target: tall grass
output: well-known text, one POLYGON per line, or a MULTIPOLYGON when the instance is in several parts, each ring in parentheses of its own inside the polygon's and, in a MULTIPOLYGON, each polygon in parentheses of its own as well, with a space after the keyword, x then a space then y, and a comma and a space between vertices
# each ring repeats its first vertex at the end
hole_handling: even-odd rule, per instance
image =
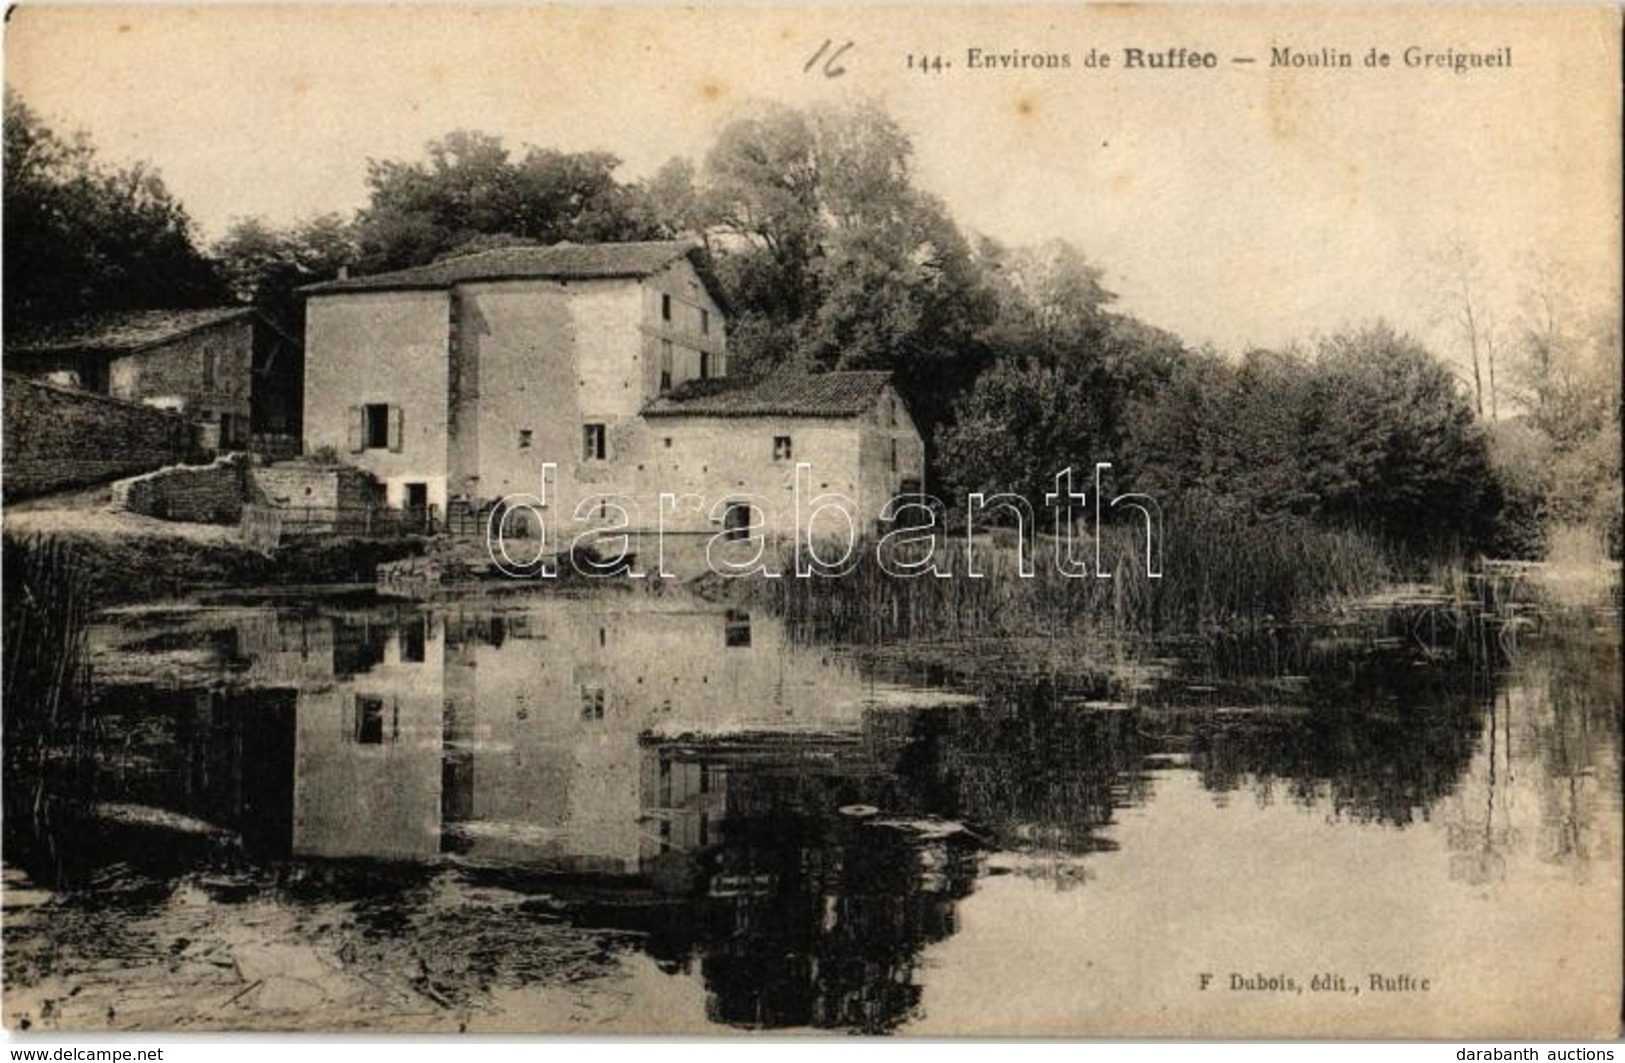
POLYGON ((83 687, 87 630, 91 601, 90 574, 78 549, 59 539, 39 537, 24 539, 6 537, 3 550, 3 634, 4 652, 3 715, 8 747, 15 735, 54 731, 73 721, 83 687))
MULTIPOLYGON (((1170 515, 1163 530, 1161 576, 1147 576, 1144 530, 1125 526, 1101 529, 1100 556, 1111 577, 1062 575, 1056 563, 1055 541, 1042 537, 1032 545, 1033 575, 1019 576, 1017 546, 1011 533, 979 537, 973 546, 960 536, 939 542, 934 561, 947 577, 901 577, 887 573, 878 562, 872 543, 862 546, 857 567, 843 577, 784 578, 762 582, 760 592, 792 627, 816 628, 844 637, 873 639, 1050 633, 1068 629, 1102 629, 1130 634, 1153 635, 1251 627, 1323 614, 1348 600, 1377 591, 1395 578, 1396 560, 1374 539, 1356 532, 1325 529, 1298 522, 1262 523, 1197 511, 1170 515), (969 576, 969 551, 974 551, 979 578, 969 576)), ((1093 542, 1081 544, 1076 554, 1093 562, 1093 542)), ((783 561, 787 573, 793 570, 794 557, 783 561)))
POLYGON ((0 588, 3 616, 4 679, 0 699, 4 735, 5 813, 9 818, 25 812, 31 820, 42 815, 48 762, 55 750, 77 750, 82 743, 88 672, 87 633, 92 601, 91 572, 77 548, 55 538, 7 538, 3 546, 3 584, 0 588))

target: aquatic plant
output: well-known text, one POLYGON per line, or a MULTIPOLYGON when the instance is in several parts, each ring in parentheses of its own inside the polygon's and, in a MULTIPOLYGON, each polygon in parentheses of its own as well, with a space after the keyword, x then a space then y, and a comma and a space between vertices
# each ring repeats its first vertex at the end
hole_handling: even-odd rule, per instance
MULTIPOLYGON (((1235 516, 1198 511, 1171 513, 1163 528, 1161 574, 1148 577, 1143 529, 1109 525, 1100 531, 1098 572, 1065 576, 1054 562, 1057 541, 1043 536, 1025 545, 1035 558, 1025 575, 1013 533, 939 540, 933 560, 948 578, 897 575, 878 563, 874 549, 858 548, 856 566, 840 577, 791 578, 797 558, 788 548, 782 560, 785 578, 755 581, 755 590, 793 626, 811 626, 866 638, 1026 634, 1076 630, 1161 634, 1256 626, 1315 616, 1380 589, 1395 580, 1401 562, 1372 537, 1351 530, 1329 529, 1297 521, 1250 522, 1235 516)), ((1077 552, 1093 565, 1096 545, 1089 541, 1077 552)))

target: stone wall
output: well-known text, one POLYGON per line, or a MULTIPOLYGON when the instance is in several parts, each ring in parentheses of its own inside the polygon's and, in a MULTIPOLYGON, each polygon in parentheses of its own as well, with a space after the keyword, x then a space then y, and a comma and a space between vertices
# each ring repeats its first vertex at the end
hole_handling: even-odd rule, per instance
POLYGON ((288 461, 254 467, 251 472, 252 481, 263 501, 283 513, 287 522, 284 526, 306 534, 321 533, 366 533, 372 529, 374 511, 381 507, 379 487, 374 477, 363 470, 343 465, 329 465, 306 461, 288 461))
POLYGON ((108 392, 114 397, 177 409, 193 420, 213 423, 222 444, 246 442, 250 428, 254 319, 245 317, 202 330, 112 360, 108 392))
POLYGON ((185 418, 169 412, 92 393, 65 388, 7 372, 3 381, 4 499, 12 500, 97 484, 187 460, 194 451, 194 428, 185 418))
POLYGON ((205 466, 173 466, 113 484, 113 504, 136 513, 166 520, 200 523, 235 524, 241 520, 243 504, 252 489, 247 456, 233 453, 205 466))

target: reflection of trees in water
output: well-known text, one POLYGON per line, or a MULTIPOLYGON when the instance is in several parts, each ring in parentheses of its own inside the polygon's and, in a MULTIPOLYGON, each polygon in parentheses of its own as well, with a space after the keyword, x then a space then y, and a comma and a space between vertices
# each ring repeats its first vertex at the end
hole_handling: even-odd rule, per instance
POLYGON ((1447 829, 1451 878, 1472 885, 1486 885, 1506 878, 1511 856, 1525 852, 1544 862, 1566 867, 1583 879, 1597 861, 1613 859, 1615 822, 1598 815, 1599 809, 1618 807, 1621 689, 1618 640, 1613 631, 1593 627, 1579 615, 1559 614, 1542 618, 1534 634, 1519 639, 1517 652, 1482 720, 1476 761, 1441 817, 1447 829), (1533 819, 1526 799, 1534 797, 1533 819))
POLYGON ((973 849, 963 837, 924 838, 908 830, 842 814, 836 809, 874 795, 821 773, 732 772, 721 844, 709 857, 708 891, 698 910, 700 968, 710 994, 710 1018, 729 1024, 766 1027, 805 1026, 850 1028, 874 1033, 892 1029, 907 1018, 919 1001, 913 970, 922 947, 954 932, 953 902, 968 893, 974 873, 973 849))
POLYGON ((1098 830, 1112 821, 1115 808, 1144 801, 1147 784, 1139 766, 1143 752, 1134 715, 1123 711, 1093 712, 1061 698, 1052 684, 1007 684, 984 691, 985 703, 917 712, 895 769, 924 806, 974 825, 995 847, 1017 849, 1048 849, 1081 854, 1107 846, 1098 830))
POLYGON ((1287 799, 1308 806, 1329 805, 1338 816, 1401 825, 1411 823, 1455 787, 1470 762, 1479 734, 1481 714, 1489 692, 1485 675, 1451 666, 1421 667, 1411 661, 1378 654, 1349 654, 1323 663, 1293 695, 1296 705, 1239 713, 1192 710, 1147 715, 1147 726, 1163 744, 1187 748, 1206 788, 1223 795, 1250 785, 1257 800, 1267 803, 1283 791, 1287 799))
MULTIPOLYGON (((1090 713, 1059 701, 1046 683, 1000 687, 982 704, 869 715, 862 742, 831 747, 806 758, 753 757, 719 746, 661 755, 709 760, 707 776, 726 791, 711 843, 695 855, 704 872, 693 942, 716 1021, 754 1027, 818 1026, 881 1032, 904 1022, 920 998, 913 971, 923 947, 954 932, 954 903, 969 892, 977 871, 975 850, 984 844, 1032 852, 1084 853, 1106 846, 1098 834, 1118 806, 1145 797, 1133 720, 1125 713, 1090 713)), ((1074 881, 1075 861, 1055 862, 1056 873, 1074 881)), ((687 950, 666 938, 662 947, 674 958, 687 950)))
POLYGON ((1540 821, 1537 854, 1542 861, 1584 869, 1588 863, 1614 858, 1611 824, 1600 818, 1597 811, 1610 803, 1598 799, 1599 793, 1612 795, 1612 809, 1619 809, 1622 688, 1617 629, 1589 627, 1570 617, 1569 622, 1525 643, 1525 654, 1515 671, 1505 709, 1506 772, 1526 773, 1538 792, 1540 821))
POLYGON ((1505 879, 1507 869, 1507 853, 1522 841, 1519 832, 1510 822, 1507 791, 1512 782, 1510 741, 1511 699, 1509 691, 1502 691, 1498 697, 1491 697, 1484 720, 1481 745, 1486 763, 1480 779, 1466 778, 1457 796, 1457 815, 1446 813, 1447 843, 1451 851, 1449 873, 1452 880, 1475 886, 1485 885, 1505 879), (1483 787, 1482 805, 1472 803, 1472 792, 1479 781, 1483 787))

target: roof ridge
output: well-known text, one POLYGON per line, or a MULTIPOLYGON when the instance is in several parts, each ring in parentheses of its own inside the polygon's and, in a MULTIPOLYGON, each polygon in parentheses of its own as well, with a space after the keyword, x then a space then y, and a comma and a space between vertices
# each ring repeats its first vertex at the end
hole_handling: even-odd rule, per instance
POLYGON ((725 377, 683 382, 678 388, 647 403, 642 411, 645 416, 715 416, 719 417, 768 416, 847 417, 860 415, 873 406, 881 389, 892 384, 893 374, 887 370, 828 370, 814 373, 799 369, 785 368, 752 380, 732 380, 725 377))
POLYGON ((205 307, 149 307, 91 311, 53 322, 8 331, 4 345, 7 353, 23 354, 80 349, 88 350, 115 350, 134 353, 246 316, 253 316, 278 328, 260 308, 249 304, 205 307), (142 330, 143 324, 152 334, 120 338, 113 334, 122 329, 142 330), (166 324, 145 324, 151 319, 166 318, 181 318, 166 324))
POLYGON ((388 289, 392 286, 441 288, 478 280, 518 279, 528 276, 547 277, 555 274, 547 268, 549 256, 558 257, 557 275, 583 278, 650 275, 674 261, 703 250, 703 244, 691 239, 670 240, 571 242, 512 244, 452 255, 428 263, 326 281, 304 286, 299 291, 311 294, 388 289), (493 264, 492 272, 482 277, 476 273, 486 261, 493 264), (512 271, 499 268, 504 261, 512 265, 512 271), (618 265, 617 258, 628 260, 618 265))

